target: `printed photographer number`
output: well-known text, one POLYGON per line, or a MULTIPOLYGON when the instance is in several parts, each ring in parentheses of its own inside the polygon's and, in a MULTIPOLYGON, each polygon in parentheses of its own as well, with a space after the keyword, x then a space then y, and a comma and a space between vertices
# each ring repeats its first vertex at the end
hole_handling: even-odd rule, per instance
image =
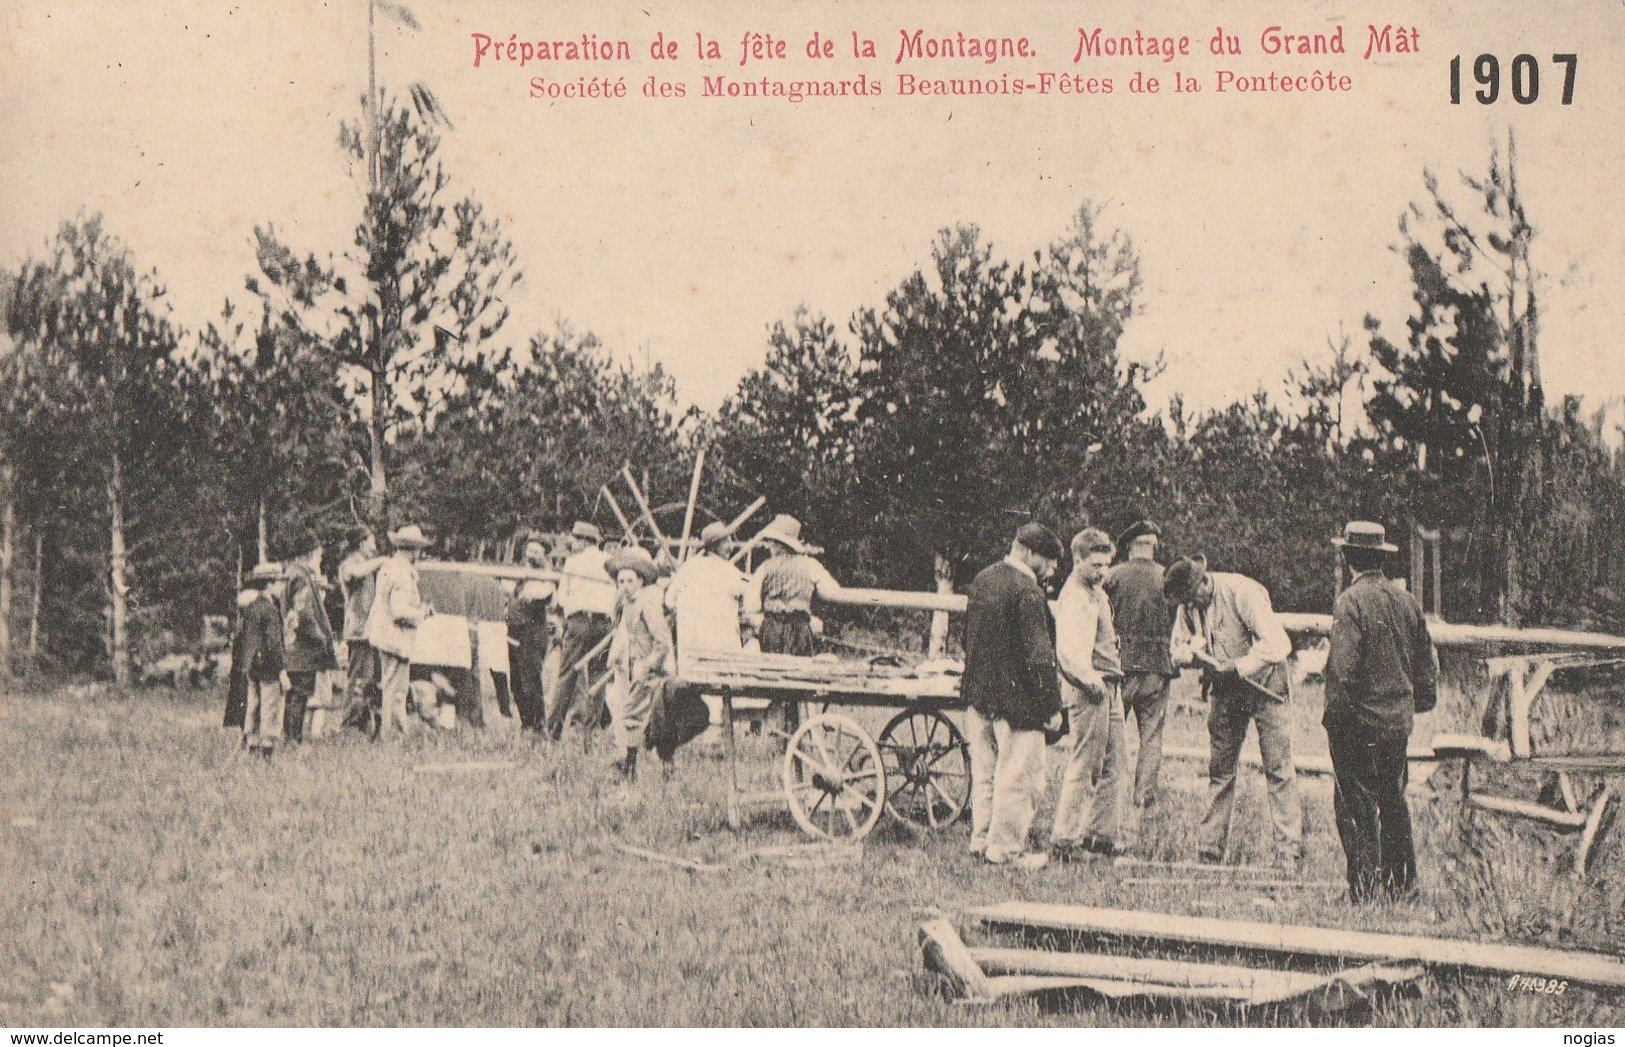
MULTIPOLYGON (((1526 105, 1534 103, 1540 95, 1540 64, 1532 54, 1522 53, 1511 59, 1506 78, 1510 95, 1517 104, 1526 105)), ((1496 55, 1483 52, 1472 61, 1472 75, 1478 86, 1472 95, 1483 105, 1492 105, 1500 100, 1502 92, 1502 62, 1496 55)), ((1552 54, 1552 63, 1563 68, 1561 105, 1572 105, 1577 66, 1577 54, 1552 54)), ((1459 106, 1462 101, 1462 57, 1458 54, 1450 60, 1450 103, 1459 106)))

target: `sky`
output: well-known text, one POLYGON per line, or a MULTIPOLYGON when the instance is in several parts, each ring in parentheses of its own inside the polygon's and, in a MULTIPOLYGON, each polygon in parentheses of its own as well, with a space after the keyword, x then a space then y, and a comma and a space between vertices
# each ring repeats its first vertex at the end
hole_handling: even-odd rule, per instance
MULTIPOLYGON (((1625 4, 1588 0, 1557 6, 1480 2, 1139 4, 798 3, 408 1, 418 30, 380 13, 378 73, 388 87, 427 83, 453 121, 442 150, 453 194, 473 194, 503 221, 524 266, 506 334, 518 342, 561 321, 597 334, 614 356, 660 360, 676 378, 681 399, 712 409, 765 357, 768 328, 804 304, 840 327, 926 264, 938 229, 974 222, 999 256, 1023 259, 1061 235, 1085 200, 1133 238, 1144 267, 1140 310, 1121 343, 1126 359, 1166 362, 1151 395, 1207 408, 1280 383, 1305 358, 1324 362, 1341 332, 1360 340, 1367 312, 1398 340, 1410 306, 1397 223, 1431 169, 1469 212, 1456 172, 1485 170, 1490 149, 1514 133, 1541 284, 1541 358, 1549 395, 1625 396, 1624 324, 1625 158, 1625 4), (1111 94, 932 97, 900 94, 904 78, 1037 81, 1045 73, 1113 81, 1111 94), (630 61, 473 61, 477 33, 497 40, 627 40, 630 61), (705 76, 745 80, 865 79, 880 96, 804 99, 704 97, 705 76), (1034 58, 897 58, 903 37, 917 29, 928 39, 1026 38, 1034 58), (1074 57, 1081 32, 1098 27, 1104 36, 1189 37, 1189 55, 1074 57), (1348 91, 1292 94, 1217 91, 1220 74, 1312 76, 1349 77, 1348 91), (1264 30, 1275 24, 1292 36, 1341 33, 1345 54, 1264 54, 1264 30), (1362 56, 1375 19, 1415 31, 1416 51, 1362 56), (1496 54, 1503 84, 1494 105, 1473 100, 1475 58, 1496 54), (626 81, 625 98, 547 97, 598 75, 626 81), (1540 90, 1526 105, 1512 97, 1511 68, 1517 54, 1533 55, 1540 90), (740 62, 742 40, 751 32, 786 43, 786 55, 740 62), (684 98, 643 98, 649 77, 684 85, 684 98), (1563 106, 1561 52, 1578 55, 1572 102, 1563 106), (1450 105, 1450 59, 1462 55, 1463 105, 1450 105), (1222 27, 1243 53, 1216 57, 1208 43, 1222 27), (812 32, 836 43, 833 58, 805 56, 812 32), (649 56, 656 32, 680 45, 674 60, 649 56), (1129 90, 1135 72, 1160 80, 1156 95, 1129 90), (695 34, 718 41, 720 59, 698 57, 695 34), (875 41, 875 58, 853 58, 852 35, 875 41), (1202 90, 1173 93, 1175 71, 1202 90)), ((367 2, 0 1, 0 266, 40 253, 61 220, 100 210, 143 267, 158 269, 180 321, 194 330, 215 317, 254 267, 252 228, 269 223, 298 252, 339 253, 349 245, 362 196, 337 147, 338 122, 357 117, 367 75, 367 2)))

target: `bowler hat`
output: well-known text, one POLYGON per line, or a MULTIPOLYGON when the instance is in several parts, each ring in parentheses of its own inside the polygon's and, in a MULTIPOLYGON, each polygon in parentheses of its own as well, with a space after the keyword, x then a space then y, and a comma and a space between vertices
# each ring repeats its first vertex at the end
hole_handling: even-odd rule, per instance
POLYGON ((605 566, 606 571, 612 578, 618 576, 621 571, 631 570, 639 574, 646 585, 654 582, 659 576, 659 569, 650 553, 641 546, 633 545, 622 549, 609 558, 605 566))
POLYGON ((1139 538, 1147 536, 1160 537, 1161 532, 1160 527, 1156 522, 1148 519, 1141 519, 1131 525, 1118 536, 1116 543, 1119 549, 1127 549, 1130 543, 1139 538))
POLYGON ((1032 552, 1052 561, 1058 562, 1064 559, 1065 551, 1059 538, 1047 526, 1034 522, 1028 522, 1017 529, 1015 541, 1032 552))
POLYGON ((1195 592, 1207 575, 1207 564, 1205 556, 1199 554, 1193 557, 1188 557, 1177 560, 1169 567, 1165 575, 1163 589, 1166 597, 1180 603, 1186 602, 1195 592))
POLYGON ((1367 521, 1352 521, 1347 523, 1342 537, 1331 539, 1334 545, 1341 547, 1376 550, 1386 552, 1398 552, 1398 547, 1385 541, 1385 528, 1379 524, 1367 521))

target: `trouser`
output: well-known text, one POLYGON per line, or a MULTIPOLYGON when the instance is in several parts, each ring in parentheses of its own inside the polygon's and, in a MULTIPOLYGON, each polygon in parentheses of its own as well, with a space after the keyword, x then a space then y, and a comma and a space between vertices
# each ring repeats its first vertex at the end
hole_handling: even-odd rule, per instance
POLYGON ((285 699, 283 734, 288 743, 304 742, 307 707, 314 693, 316 684, 316 672, 288 672, 289 685, 285 699))
POLYGON ((548 630, 545 623, 528 623, 521 624, 510 622, 510 684, 515 708, 522 728, 535 731, 543 731, 547 721, 544 697, 543 675, 548 646, 548 630))
POLYGON ((1104 701, 1091 704, 1082 691, 1067 684, 1063 687, 1070 728, 1065 744, 1066 758, 1052 832, 1052 842, 1066 845, 1092 838, 1115 844, 1119 831, 1125 733, 1124 712, 1115 684, 1108 684, 1104 701))
POLYGON ((1204 856, 1222 856, 1226 852, 1233 813, 1238 762, 1249 722, 1256 724, 1276 845, 1280 855, 1293 860, 1301 856, 1302 810, 1291 749, 1291 711, 1289 705, 1261 694, 1244 684, 1215 687, 1210 697, 1210 804, 1199 830, 1199 849, 1204 856))
POLYGON ((380 669, 379 652, 364 640, 352 639, 347 642, 346 699, 345 725, 369 731, 374 726, 373 719, 380 707, 379 677, 380 669))
POLYGON ((1130 673, 1125 676, 1122 692, 1125 718, 1132 713, 1137 725, 1139 744, 1133 791, 1133 802, 1136 807, 1144 808, 1153 806, 1158 798, 1166 712, 1170 689, 1170 679, 1158 673, 1130 673))
MULTIPOLYGON (((764 614, 759 640, 760 652, 767 654, 783 654, 810 657, 817 653, 812 629, 810 611, 768 612, 764 614)), ((801 723, 801 703, 797 701, 783 701, 778 704, 782 730, 786 736, 793 735, 801 723)))
POLYGON ((608 684, 605 696, 611 715, 611 729, 616 752, 644 746, 646 731, 661 678, 652 674, 631 682, 617 670, 608 684))
POLYGON ((1017 855, 1026 849, 1037 801, 1045 780, 1045 737, 1041 730, 1018 730, 1002 719, 990 719, 974 708, 967 708, 965 723, 972 774, 972 849, 997 860, 1017 855))
POLYGON ((562 645, 560 678, 553 707, 547 714, 547 731, 554 740, 561 738, 564 726, 579 702, 588 707, 577 714, 585 715, 589 724, 598 721, 598 702, 584 702, 592 681, 602 675, 608 660, 607 648, 582 669, 575 668, 585 655, 608 636, 611 625, 609 616, 577 611, 566 620, 562 645))
POLYGON ((257 681, 250 679, 246 681, 246 698, 243 729, 244 743, 251 749, 260 748, 271 750, 282 736, 285 702, 283 689, 279 680, 257 681))
POLYGON ((1327 735, 1335 778, 1334 799, 1335 820, 1345 853, 1350 897, 1355 904, 1371 901, 1383 895, 1402 897, 1414 891, 1417 874, 1410 815, 1405 794, 1408 778, 1407 747, 1409 731, 1402 729, 1380 730, 1349 722, 1327 724, 1327 735))
POLYGON ((411 664, 409 660, 384 651, 379 651, 380 667, 381 715, 381 730, 398 729, 403 732, 411 731, 412 727, 407 718, 407 701, 409 692, 411 664))

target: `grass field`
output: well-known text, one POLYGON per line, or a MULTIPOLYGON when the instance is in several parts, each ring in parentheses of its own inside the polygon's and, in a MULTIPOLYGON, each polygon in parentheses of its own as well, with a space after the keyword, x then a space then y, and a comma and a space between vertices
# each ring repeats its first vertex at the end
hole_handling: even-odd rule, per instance
MULTIPOLYGON (((608 750, 532 744, 506 725, 377 744, 342 736, 263 764, 238 752, 235 735, 217 728, 221 698, 212 692, 150 691, 124 701, 84 686, 4 695, 0 718, 5 757, 0 767, 0 1024, 13 1026, 454 1025, 790 1025, 1221 1024, 1294 1021, 1290 1012, 1251 1015, 1093 1009, 1041 1014, 1027 1005, 968 1010, 941 997, 919 963, 914 931, 924 917, 1011 898, 1602 949, 1625 941, 1624 861, 1617 829, 1587 885, 1569 878, 1562 840, 1478 819, 1462 835, 1453 805, 1431 805, 1417 817, 1425 894, 1422 903, 1352 911, 1337 890, 1254 891, 1125 884, 1108 864, 1062 866, 1029 875, 984 867, 967 855, 964 825, 925 842, 883 823, 856 863, 798 870, 759 862, 701 874, 620 854, 614 841, 710 861, 726 861, 761 845, 803 842, 787 814, 761 814, 739 835, 724 828, 722 762, 684 752, 675 782, 651 774, 625 788, 608 773, 608 750), (429 762, 512 760, 514 768, 428 775, 414 769, 429 762)), ((1367 1019, 1381 1025, 1625 1025, 1625 1004, 1571 987, 1561 998, 1509 991, 1496 980, 1439 976, 1427 980, 1422 998, 1381 1005, 1367 1019)), ((1136 832, 1137 856, 1186 859, 1203 798, 1197 762, 1167 764, 1168 800, 1136 832)), ((1304 780, 1309 881, 1341 878, 1328 782, 1304 780)), ((1241 861, 1268 858, 1262 780, 1247 774, 1236 821, 1241 861)), ((1313 688, 1297 710, 1299 751, 1325 752, 1313 688)), ((1173 723, 1173 744, 1206 745, 1201 719, 1187 714, 1173 723)), ((749 767, 766 778, 771 765, 766 742, 746 741, 749 767)))

